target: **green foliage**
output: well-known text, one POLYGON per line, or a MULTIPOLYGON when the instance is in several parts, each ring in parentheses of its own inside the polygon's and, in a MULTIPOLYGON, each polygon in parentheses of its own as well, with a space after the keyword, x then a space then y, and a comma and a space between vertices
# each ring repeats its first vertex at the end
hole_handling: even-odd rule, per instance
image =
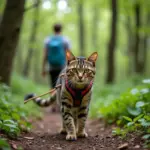
POLYGON ((39 108, 35 105, 32 102, 26 105, 25 106, 23 102, 24 96, 25 94, 30 93, 33 91, 39 93, 40 93, 44 92, 45 88, 39 85, 35 85, 33 82, 26 79, 24 79, 14 74, 12 84, 12 89, 11 89, 7 86, 4 84, 0 84, 0 128, 3 132, 9 136, 9 137, 14 138, 18 136, 22 130, 29 131, 31 127, 31 123, 29 121, 28 117, 29 115, 33 116, 32 118, 36 117, 40 117, 42 115, 40 112, 39 108))
POLYGON ((127 82, 125 82, 124 87, 122 84, 113 86, 108 86, 104 88, 98 94, 96 88, 95 90, 96 92, 93 97, 96 97, 97 99, 94 104, 92 102, 91 109, 91 116, 95 115, 103 117, 106 122, 109 123, 115 123, 119 126, 124 127, 122 128, 118 127, 112 131, 114 135, 119 135, 122 137, 126 137, 126 134, 130 132, 134 132, 142 134, 145 141, 144 146, 146 147, 150 147, 150 100, 149 102, 150 96, 150 79, 146 79, 142 81, 142 84, 138 78, 134 79, 136 80, 130 80, 131 85, 127 82), (98 112, 97 114, 94 112, 98 112))
POLYGON ((0 126, 1 130, 5 132, 5 133, 11 137, 16 137, 20 132, 19 121, 22 116, 17 113, 20 111, 19 105, 18 107, 13 107, 12 101, 10 101, 11 99, 11 95, 9 87, 5 86, 7 85, 1 84, 0 87, 0 126))
POLYGON ((5 150, 11 150, 10 146, 5 139, 1 138, 0 139, 0 149, 5 150))
MULTIPOLYGON (((145 112, 149 110, 147 109, 150 109, 149 105, 149 101, 148 100, 150 96, 149 89, 149 85, 147 84, 142 85, 138 86, 135 88, 128 89, 127 92, 123 93, 119 98, 111 99, 107 105, 105 101, 105 104, 103 105, 104 106, 99 108, 99 113, 103 115, 102 116, 108 120, 110 119, 113 121, 115 121, 121 118, 123 117, 121 116, 127 116, 134 117, 140 115, 140 114, 145 112)), ((115 95, 114 92, 113 95, 115 95)), ((109 96, 110 98, 110 93, 109 96)), ((121 88, 120 86, 119 88, 121 88)))
MULTIPOLYGON (((114 104, 112 107, 112 103, 115 103, 116 100, 120 94, 124 92, 124 91, 128 89, 129 90, 140 82, 138 79, 142 77, 134 77, 129 80, 126 80, 121 82, 117 84, 111 85, 104 85, 98 82, 99 80, 99 75, 97 75, 96 78, 96 80, 94 84, 94 91, 92 99, 91 106, 90 116, 92 117, 99 116, 104 116, 108 121, 111 116, 111 118, 110 123, 112 119, 111 113, 113 115, 110 111, 110 109, 114 108, 114 104), (111 107, 113 108, 108 108, 111 107), (110 113, 110 116, 109 114, 110 113)), ((116 105, 115 107, 117 107, 116 105)))

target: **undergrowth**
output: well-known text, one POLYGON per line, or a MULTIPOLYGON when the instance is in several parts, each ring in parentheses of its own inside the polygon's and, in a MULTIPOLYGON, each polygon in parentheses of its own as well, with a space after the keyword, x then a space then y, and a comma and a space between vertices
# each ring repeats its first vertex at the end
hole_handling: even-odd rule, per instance
POLYGON ((122 84, 114 85, 108 85, 104 86, 101 90, 95 86, 92 103, 91 104, 91 111, 90 113, 91 117, 100 117, 104 119, 107 123, 114 123, 121 127, 119 127, 113 130, 113 134, 116 135, 120 135, 124 137, 130 132, 140 132, 144 141, 145 141, 144 146, 144 147, 149 148, 150 146, 150 93, 150 79, 141 80, 132 80, 134 79, 126 81, 122 84))
MULTIPOLYGON (((21 78, 20 76, 16 75, 14 75, 12 80, 12 84, 11 88, 9 87, 4 84, 0 84, 0 132, 6 135, 10 138, 17 138, 17 137, 21 132, 22 131, 30 131, 31 127, 31 124, 28 117, 30 114, 30 118, 32 115, 34 119, 36 117, 41 117, 42 113, 40 112, 40 108, 36 106, 33 102, 27 103, 29 104, 24 105, 23 101, 24 97, 25 94, 33 92, 40 94, 41 94, 48 90, 44 86, 38 85, 31 81, 27 79, 21 78)), ((9 147, 6 141, 0 137, 0 149, 9 149, 9 147)))

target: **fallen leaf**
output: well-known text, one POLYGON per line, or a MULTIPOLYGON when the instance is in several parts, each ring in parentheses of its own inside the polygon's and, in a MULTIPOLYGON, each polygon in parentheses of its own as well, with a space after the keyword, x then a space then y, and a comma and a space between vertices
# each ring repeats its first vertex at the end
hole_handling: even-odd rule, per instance
POLYGON ((137 146, 133 147, 137 149, 140 148, 140 145, 136 145, 137 146))
POLYGON ((33 137, 24 137, 25 139, 32 140, 35 138, 33 137))
POLYGON ((117 148, 120 150, 123 150, 128 148, 128 143, 125 143, 121 145, 117 148))
POLYGON ((57 147, 56 149, 61 150, 62 148, 61 147, 57 147))
POLYGON ((11 145, 13 149, 18 149, 17 145, 13 143, 11 145))

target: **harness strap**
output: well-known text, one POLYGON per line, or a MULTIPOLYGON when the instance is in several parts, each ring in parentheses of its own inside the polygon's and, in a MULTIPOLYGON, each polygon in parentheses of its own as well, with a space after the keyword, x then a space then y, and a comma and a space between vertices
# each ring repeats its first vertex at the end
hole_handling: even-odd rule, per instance
POLYGON ((80 89, 75 89, 69 86, 68 81, 69 80, 65 80, 65 85, 67 90, 68 90, 72 97, 73 101, 74 108, 75 107, 76 107, 80 106, 83 98, 90 90, 92 88, 93 82, 92 80, 89 85, 83 89, 82 90, 80 89))
POLYGON ((93 83, 93 81, 91 81, 87 88, 83 91, 82 90, 82 95, 86 95, 86 92, 87 94, 92 87, 93 83))

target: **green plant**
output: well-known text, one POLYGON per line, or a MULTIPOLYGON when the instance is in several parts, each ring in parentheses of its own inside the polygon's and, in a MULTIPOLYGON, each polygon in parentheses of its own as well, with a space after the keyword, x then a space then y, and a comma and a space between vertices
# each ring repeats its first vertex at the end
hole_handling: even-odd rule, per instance
MULTIPOLYGON (((150 128, 150 100, 149 102, 150 96, 150 79, 144 79, 141 83, 141 78, 137 77, 135 79, 133 78, 132 80, 124 81, 124 84, 110 85, 105 85, 102 89, 96 88, 94 89, 95 93, 93 95, 93 101, 91 104, 91 110, 90 114, 93 118, 93 116, 101 117, 108 123, 115 123, 118 127, 112 130, 113 134, 114 135, 118 135, 124 138, 130 132, 135 132, 135 131, 141 135, 145 141, 145 147, 148 147, 150 142, 150 128)), ((96 84, 95 87, 97 86, 96 84)))
POLYGON ((0 149, 5 150, 11 150, 10 146, 6 140, 2 138, 0 138, 0 149))
POLYGON ((117 135, 121 135, 123 137, 129 132, 140 131, 143 136, 142 137, 145 142, 144 143, 144 147, 146 148, 150 148, 150 112, 150 101, 149 103, 150 95, 150 85, 149 80, 144 80, 143 79, 144 85, 137 88, 132 89, 132 94, 137 96, 137 100, 139 100, 135 102, 135 105, 129 107, 128 105, 127 109, 127 111, 126 109, 128 115, 126 116, 122 116, 122 118, 117 121, 119 126, 119 124, 124 124, 124 128, 123 129, 117 128, 113 130, 113 134, 117 135), (149 82, 146 82, 147 81, 149 82))
POLYGON ((15 75, 13 77, 12 88, 9 87, 4 84, 0 84, 0 130, 7 135, 12 138, 16 138, 23 130, 25 131, 29 131, 31 128, 31 124, 29 121, 29 115, 33 117, 32 118, 36 117, 40 117, 42 114, 37 106, 32 102, 26 105, 25 106, 23 102, 24 96, 25 94, 33 92, 40 93, 44 92, 46 88, 45 88, 40 85, 38 85, 31 81, 20 77, 21 76, 15 75))

